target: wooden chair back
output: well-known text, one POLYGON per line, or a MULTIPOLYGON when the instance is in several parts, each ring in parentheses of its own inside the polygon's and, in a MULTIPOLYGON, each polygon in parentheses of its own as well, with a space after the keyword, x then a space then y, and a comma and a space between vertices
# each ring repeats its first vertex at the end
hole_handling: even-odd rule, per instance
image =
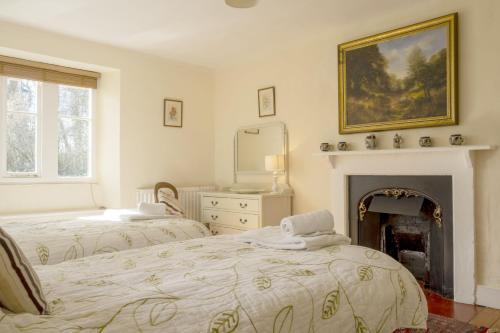
POLYGON ((166 188, 171 190, 174 194, 176 199, 178 199, 178 192, 175 186, 170 183, 166 182, 160 182, 156 184, 154 188, 154 194, 155 202, 157 203, 159 202, 158 198, 158 194, 159 190, 166 188))

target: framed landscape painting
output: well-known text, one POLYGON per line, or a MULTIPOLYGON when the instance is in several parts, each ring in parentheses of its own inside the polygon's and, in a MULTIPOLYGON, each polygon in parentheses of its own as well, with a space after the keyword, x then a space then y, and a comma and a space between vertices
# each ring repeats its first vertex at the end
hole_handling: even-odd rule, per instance
POLYGON ((339 45, 339 130, 341 134, 434 126, 454 125, 458 123, 457 85, 457 13, 420 23, 339 45))

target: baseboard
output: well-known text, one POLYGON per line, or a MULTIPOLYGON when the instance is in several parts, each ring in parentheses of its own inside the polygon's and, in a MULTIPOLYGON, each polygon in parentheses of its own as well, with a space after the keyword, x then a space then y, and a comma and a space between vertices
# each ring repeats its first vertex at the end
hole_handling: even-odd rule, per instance
POLYGON ((500 288, 493 287, 484 285, 478 285, 476 292, 476 303, 480 305, 489 307, 491 308, 500 309, 500 288))

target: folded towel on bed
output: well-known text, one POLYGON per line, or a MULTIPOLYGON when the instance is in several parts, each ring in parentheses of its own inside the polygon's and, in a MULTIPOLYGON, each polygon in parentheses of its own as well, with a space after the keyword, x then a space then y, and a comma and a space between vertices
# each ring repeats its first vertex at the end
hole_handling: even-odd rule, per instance
POLYGON ((158 216, 165 215, 166 211, 166 209, 165 204, 161 203, 150 203, 142 202, 138 204, 138 208, 137 209, 139 213, 146 215, 154 215, 158 216))
POLYGON ((280 225, 282 233, 290 236, 305 235, 313 235, 330 234, 334 232, 334 218, 330 211, 326 210, 319 210, 317 211, 292 216, 282 219, 280 225))
POLYGON ((326 246, 339 245, 348 245, 352 242, 350 238, 340 234, 336 234, 333 230, 330 234, 307 236, 293 236, 285 235, 281 232, 280 227, 265 227, 265 228, 247 231, 234 237, 236 240, 242 242, 258 246, 275 249, 290 250, 316 250, 326 246))

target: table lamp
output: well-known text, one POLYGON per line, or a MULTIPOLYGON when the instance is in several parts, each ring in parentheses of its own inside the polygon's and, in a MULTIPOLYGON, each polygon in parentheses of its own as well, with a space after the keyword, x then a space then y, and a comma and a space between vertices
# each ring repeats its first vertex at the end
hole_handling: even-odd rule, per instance
POLYGON ((284 170, 284 155, 280 154, 275 154, 277 155, 269 155, 265 156, 265 167, 266 171, 272 171, 273 173, 273 179, 272 192, 276 193, 279 192, 278 177, 280 172, 284 170))

